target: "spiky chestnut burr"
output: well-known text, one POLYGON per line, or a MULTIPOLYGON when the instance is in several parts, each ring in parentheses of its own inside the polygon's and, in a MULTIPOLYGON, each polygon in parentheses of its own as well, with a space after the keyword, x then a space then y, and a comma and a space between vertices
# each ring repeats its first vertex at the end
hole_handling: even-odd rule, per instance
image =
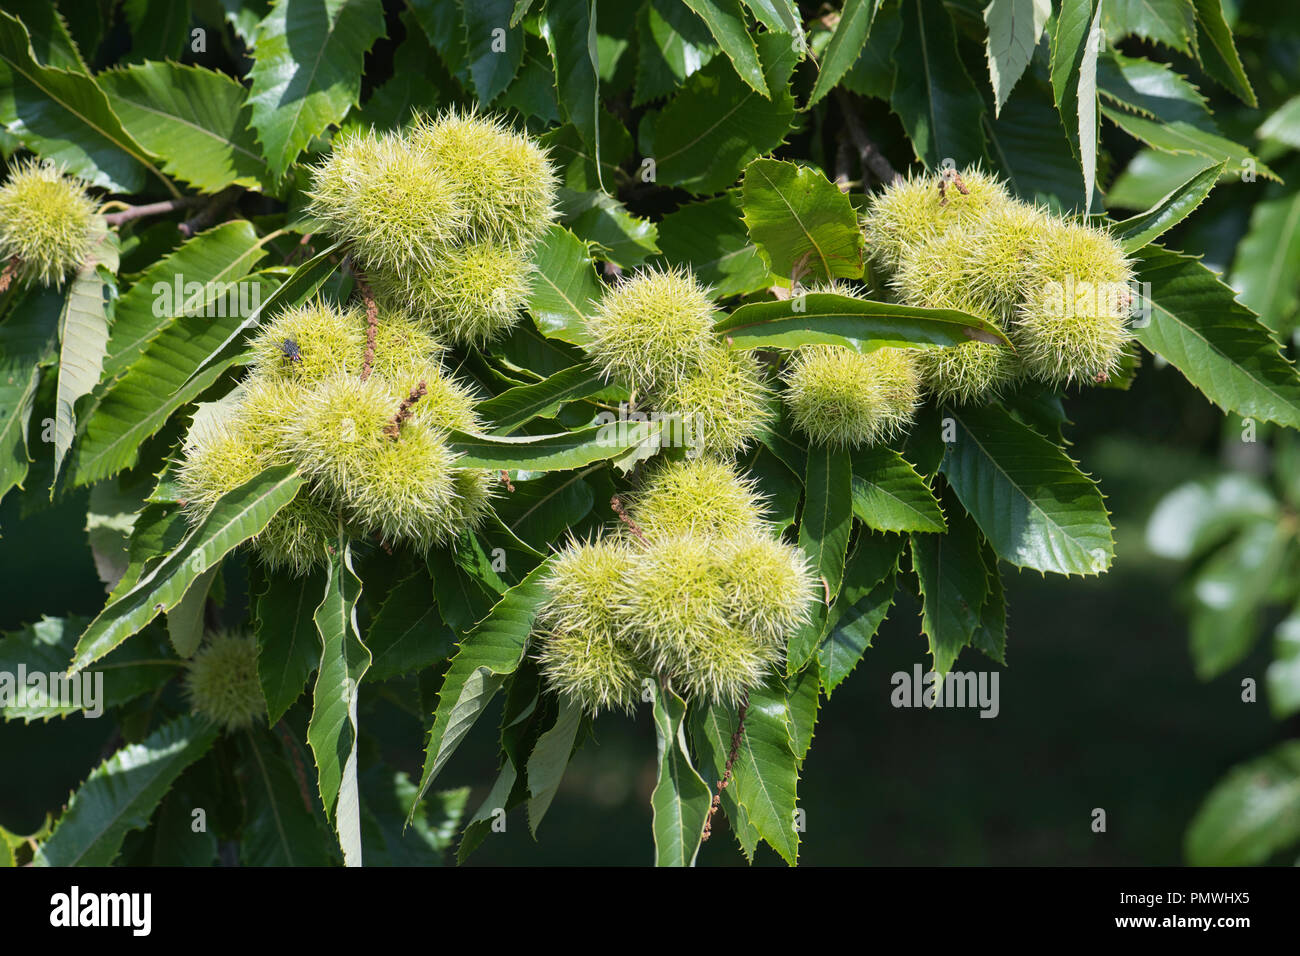
POLYGON ((444 246, 459 240, 469 226, 471 214, 463 200, 460 184, 448 178, 426 153, 412 148, 405 134, 366 132, 344 135, 321 164, 313 169, 308 213, 323 221, 331 233, 348 242, 352 253, 366 270, 384 268, 406 276, 432 267, 444 246))
POLYGON ((1029 376, 1055 386, 1104 381, 1117 371, 1132 334, 1128 326, 1132 275, 1130 263, 1121 246, 1104 230, 1080 223, 1054 222, 1041 235, 1034 258, 1035 270, 1031 292, 1016 310, 1010 334, 1029 376))
POLYGON ((765 383, 759 364, 751 352, 711 345, 702 352, 696 371, 661 384, 651 391, 649 397, 652 407, 662 413, 680 416, 684 437, 695 455, 703 454, 726 458, 733 457, 743 451, 773 418, 773 395, 765 383))
POLYGON ((882 348, 865 354, 839 346, 805 346, 795 353, 785 373, 785 399, 795 426, 817 444, 841 447, 853 447, 880 443, 903 431, 910 425, 919 401, 920 378, 910 349, 882 348))
POLYGON ((969 167, 958 174, 945 173, 913 175, 890 184, 870 200, 862 222, 867 251, 873 261, 890 272, 895 271, 907 250, 955 225, 962 225, 1009 201, 1009 195, 1001 181, 977 168, 969 167))
POLYGON ((533 266, 519 252, 499 242, 484 241, 444 247, 432 265, 420 271, 402 275, 388 269, 376 269, 371 276, 377 300, 392 309, 406 312, 416 319, 427 323, 439 335, 454 343, 479 346, 503 335, 517 322, 527 301, 533 278, 533 266))
POLYGON ((617 598, 635 560, 621 539, 612 537, 589 543, 571 542, 555 559, 545 583, 549 596, 537 616, 541 630, 537 658, 540 671, 552 690, 573 700, 591 714, 610 709, 630 710, 638 698, 640 682, 647 672, 630 648, 623 633, 626 624, 625 609, 617 598))
POLYGON ((644 486, 633 500, 629 512, 632 519, 647 537, 654 538, 692 533, 713 536, 729 536, 754 531, 761 527, 762 497, 753 482, 742 478, 734 466, 728 462, 704 457, 662 463, 651 472, 644 486))
MULTIPOLYGON (((967 226, 957 226, 907 249, 892 282, 900 300, 909 305, 953 309, 980 317, 1005 331, 1008 326, 1007 312, 1018 302, 1026 282, 1024 270, 1032 267, 1032 256, 1028 254, 1011 271, 1019 278, 1009 283, 990 279, 975 251, 994 244, 983 238, 982 227, 995 223, 1005 223, 1007 216, 991 212, 967 226)), ((1024 374, 1016 350, 1001 344, 972 341, 949 347, 919 350, 915 360, 926 390, 940 402, 962 404, 993 399, 1024 374)), ((1017 231, 1007 246, 1014 249, 1026 238, 1017 231)))
POLYGON ((770 643, 782 652, 789 637, 806 622, 816 591, 805 554, 798 548, 780 541, 765 530, 755 529, 741 532, 722 541, 719 547, 719 555, 727 597, 729 617, 751 633, 770 643))
POLYGON ((85 262, 94 243, 97 204, 80 180, 64 175, 60 167, 52 163, 32 159, 16 163, 0 192, 0 265, 6 264, 8 275, 24 283, 34 281, 47 286, 57 284, 85 262))
POLYGON ((499 117, 452 109, 434 118, 418 116, 405 136, 411 150, 434 168, 436 176, 455 187, 467 216, 463 232, 471 242, 501 243, 518 253, 524 253, 555 219, 558 179, 545 150, 528 136, 515 132, 499 117))
POLYGON ((392 388, 376 376, 366 380, 344 375, 329 377, 304 397, 297 420, 288 427, 285 440, 290 457, 313 482, 313 488, 327 500, 339 503, 359 526, 380 536, 382 540, 427 546, 447 540, 457 527, 455 457, 436 431, 414 415, 402 421, 394 438, 391 427, 403 401, 392 388))
POLYGON ((257 645, 250 635, 226 632, 213 633, 187 664, 185 680, 187 693, 194 711, 211 719, 227 732, 248 728, 266 716, 266 706, 257 674, 257 645))
POLYGON ((699 283, 693 273, 685 270, 646 268, 607 290, 587 321, 586 329, 592 340, 588 348, 593 360, 608 380, 617 380, 641 391, 670 384, 695 374, 718 346, 713 330, 717 309, 708 289, 699 283))

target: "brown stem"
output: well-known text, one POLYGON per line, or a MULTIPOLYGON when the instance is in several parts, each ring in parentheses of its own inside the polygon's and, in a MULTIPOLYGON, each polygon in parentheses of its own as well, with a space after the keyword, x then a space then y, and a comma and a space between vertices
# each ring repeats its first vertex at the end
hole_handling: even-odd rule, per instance
POLYGON ((150 216, 167 214, 182 209, 197 205, 203 201, 202 197, 194 196, 187 196, 170 200, 136 206, 129 206, 125 210, 105 215, 105 222, 111 227, 115 227, 136 219, 150 216))
POLYGON ((499 474, 499 479, 507 488, 510 493, 514 493, 516 490, 509 477, 508 471, 502 469, 499 474))
POLYGON ((362 382, 367 380, 371 373, 375 356, 375 352, 378 323, 378 316, 377 305, 373 292, 361 270, 355 270, 355 280, 365 306, 367 319, 366 350, 361 373, 362 382))
POLYGON ((869 136, 851 97, 843 89, 836 89, 836 95, 850 136, 858 153, 865 174, 869 170, 881 183, 890 183, 900 176, 887 159, 879 150, 869 136))
POLYGON ((722 777, 719 782, 717 793, 713 796, 702 834, 702 841, 707 841, 711 834, 713 816, 720 807, 722 793, 731 782, 733 767, 737 757, 744 730, 744 722, 749 702, 747 692, 738 711, 738 724, 731 740, 730 749, 722 777))
POLYGON ((306 258, 314 253, 314 247, 308 244, 314 233, 306 233, 302 237, 299 243, 285 258, 285 265, 295 264, 301 258, 306 258))
POLYGON ((182 235, 189 238, 213 225, 226 209, 233 204, 244 192, 242 187, 232 185, 217 193, 196 215, 180 224, 178 228, 182 235))
POLYGON ((843 192, 849 191, 851 181, 850 166, 852 150, 847 139, 842 136, 838 138, 835 162, 835 184, 843 192))
POLYGON ((612 509, 622 522, 627 525, 634 535, 644 544, 649 543, 639 526, 630 517, 626 512, 620 497, 616 495, 611 498, 610 504, 612 509))
POLYGON ((412 406, 423 396, 428 393, 426 382, 422 380, 410 392, 407 398, 403 399, 398 411, 384 430, 385 436, 395 440, 398 438, 402 424, 411 417, 412 406))

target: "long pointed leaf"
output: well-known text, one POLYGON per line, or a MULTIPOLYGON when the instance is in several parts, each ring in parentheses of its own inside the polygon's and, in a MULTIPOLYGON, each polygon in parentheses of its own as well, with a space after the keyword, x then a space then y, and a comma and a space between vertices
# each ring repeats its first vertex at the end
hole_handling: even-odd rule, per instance
POLYGON ((193 583, 225 554, 262 531, 278 511, 292 500, 305 482, 290 465, 271 467, 222 497, 207 518, 190 532, 170 555, 140 579, 130 591, 111 603, 94 619, 78 641, 71 672, 76 672, 102 657, 127 638, 141 629, 160 613, 176 606, 193 583))

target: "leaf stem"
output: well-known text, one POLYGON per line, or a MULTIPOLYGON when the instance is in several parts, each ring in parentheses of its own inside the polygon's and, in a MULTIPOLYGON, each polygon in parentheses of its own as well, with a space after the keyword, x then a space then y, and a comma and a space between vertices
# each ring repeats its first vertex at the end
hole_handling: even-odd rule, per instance
POLYGON ((836 93, 850 138, 858 152, 864 175, 869 171, 881 182, 889 184, 900 175, 871 139, 868 134, 852 98, 842 89, 837 88, 836 93))

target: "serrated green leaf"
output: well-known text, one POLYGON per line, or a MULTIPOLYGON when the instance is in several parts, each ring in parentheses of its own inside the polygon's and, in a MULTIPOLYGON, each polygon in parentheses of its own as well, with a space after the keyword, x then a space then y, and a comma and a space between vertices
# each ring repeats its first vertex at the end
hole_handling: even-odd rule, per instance
POLYGON ((1126 36, 1136 35, 1170 47, 1184 53, 1190 52, 1190 43, 1194 33, 1194 12, 1191 0, 1103 0, 1103 22, 1107 34, 1114 43, 1126 36))
POLYGON ((998 406, 967 406, 947 412, 956 424, 956 439, 949 447, 941 468, 945 478, 1000 558, 1018 567, 1065 574, 1099 574, 1110 566, 1114 553, 1113 534, 1102 497, 1094 481, 1081 473, 1063 450, 998 406))
POLYGON ((818 663, 822 685, 828 698, 834 690, 857 666, 892 605, 897 588, 896 577, 899 561, 906 539, 901 535, 861 535, 847 563, 842 588, 830 610, 825 630, 818 648, 818 663))
POLYGON ((318 569, 294 579, 281 574, 265 575, 265 588, 256 595, 254 634, 258 648, 257 669, 271 724, 276 724, 301 696, 310 676, 320 662, 320 640, 312 616, 326 588, 326 575, 318 569))
POLYGON ((982 13, 988 30, 986 57, 995 100, 995 113, 999 115, 1011 92, 1029 64, 1051 13, 1051 0, 991 0, 982 13))
POLYGON ((217 737, 217 729, 198 717, 182 716, 163 725, 139 743, 129 744, 97 767, 70 799, 67 808, 50 837, 38 848, 34 860, 36 866, 108 866, 116 858, 127 831, 145 828, 153 812, 181 772, 204 755, 217 737))
POLYGON ((241 866, 327 866, 334 862, 327 850, 328 831, 318 820, 320 805, 313 803, 306 777, 297 778, 305 760, 294 741, 276 741, 266 732, 249 732, 242 744, 246 777, 240 789, 247 806, 245 824, 240 834, 239 861, 241 866), (295 749, 286 753, 286 745, 295 749))
POLYGON ((90 491, 86 514, 86 532, 97 574, 105 586, 111 590, 116 586, 130 566, 130 538, 140 512, 145 506, 145 497, 148 492, 147 483, 126 481, 120 476, 114 480, 97 484, 90 491))
POLYGON ((466 34, 464 30, 460 3, 449 3, 442 0, 410 0, 409 6, 412 14, 423 30, 447 70, 461 86, 467 89, 470 81, 467 60, 466 34))
POLYGON ((686 703, 669 688, 657 687, 654 698, 653 717, 657 733, 658 767, 657 783, 651 796, 652 824, 655 851, 654 866, 693 866, 700 845, 711 799, 710 791, 692 764, 685 735, 686 703))
POLYGON ((617 457, 628 451, 653 442, 660 434, 661 422, 632 422, 604 424, 553 435, 506 437, 470 435, 453 431, 448 438, 450 449, 459 455, 458 467, 495 470, 562 471, 617 457))
POLYGON ((439 615, 434 596, 433 584, 425 568, 417 568, 416 572, 396 585, 389 594, 370 624, 366 642, 372 652, 373 662, 366 676, 367 681, 381 681, 422 670, 451 656, 455 647, 455 635, 439 615))
POLYGON ((1050 87, 1031 75, 1023 78, 1016 91, 995 120, 984 119, 991 153, 1014 193, 1021 198, 1041 203, 1046 201, 1063 210, 1077 209, 1085 205, 1078 161, 1054 106, 1050 87))
POLYGON ((750 689, 736 760, 732 769, 736 800, 744 809, 746 817, 761 837, 791 866, 796 865, 799 846, 799 833, 796 826, 798 763, 791 732, 791 720, 784 682, 772 676, 766 684, 750 689))
POLYGON ((561 538, 568 529, 575 526, 591 513, 594 502, 592 487, 584 479, 585 472, 550 472, 529 480, 515 482, 515 490, 496 503, 497 513, 515 535, 535 546, 542 547, 561 538))
POLYGON ((841 81, 842 87, 862 96, 888 101, 894 85, 896 71, 896 63, 893 52, 897 45, 901 31, 901 15, 897 6, 881 3, 878 7, 865 43, 857 59, 841 81))
POLYGON ((364 55, 384 32, 382 0, 324 0, 308 4, 278 0, 258 26, 253 43, 253 64, 249 72, 251 125, 255 129, 272 176, 279 180, 312 138, 342 119, 350 107, 359 106, 364 55))
POLYGON ((1226 162, 1234 172, 1246 170, 1264 178, 1280 182, 1280 177, 1244 147, 1221 136, 1196 127, 1182 120, 1163 122, 1136 115, 1102 104, 1100 113, 1129 135, 1154 148, 1172 154, 1201 156, 1214 163, 1226 162))
POLYGON ((752 159, 771 151, 783 141, 795 117, 795 101, 787 86, 799 56, 786 35, 767 32, 756 39, 771 99, 766 99, 743 83, 725 59, 718 57, 692 75, 672 100, 654 117, 653 130, 644 119, 640 128, 642 154, 655 160, 657 181, 662 185, 681 186, 696 194, 713 194, 733 185, 742 168, 752 159))
POLYGON ((918 578, 922 603, 922 630, 928 641, 933 670, 941 676, 948 672, 962 649, 970 645, 980 624, 980 613, 988 596, 988 578, 981 552, 979 533, 974 524, 960 509, 948 509, 948 531, 942 535, 910 535, 913 568, 918 578))
POLYGON ((1205 71, 1237 96, 1247 106, 1253 108, 1258 107, 1258 102, 1244 68, 1225 18, 1222 0, 1193 0, 1198 28, 1197 38, 1208 42, 1196 42, 1195 51, 1205 71))
POLYGON ((584 243, 562 226, 552 225, 534 250, 535 279, 529 296, 529 311, 538 327, 545 335, 578 345, 585 345, 591 340, 585 329, 585 316, 590 312, 601 293, 589 251, 584 243))
POLYGON ((582 709, 568 698, 560 701, 555 723, 539 736, 527 763, 526 777, 529 791, 528 816, 530 830, 535 838, 542 819, 557 793, 572 752, 582 720, 582 709))
POLYGON ((70 670, 75 673, 103 656, 146 625, 158 614, 175 606, 198 577, 231 550, 261 532, 278 511, 292 500, 305 481, 288 465, 269 468, 221 498, 207 518, 190 531, 171 554, 145 575, 123 596, 111 602, 91 623, 77 643, 75 659, 70 670))
MULTIPOLYGON (((156 689, 159 683, 175 673, 174 662, 160 659, 152 646, 127 646, 114 652, 96 673, 71 679, 82 682, 78 686, 68 685, 66 698, 61 687, 57 693, 47 686, 45 696, 32 695, 30 683, 22 706, 14 699, 0 707, 0 716, 5 720, 43 720, 91 711, 107 711, 156 689)), ((72 658, 77 637, 85 627, 85 619, 43 617, 40 621, 4 635, 0 642, 0 672, 14 682, 9 691, 16 692, 21 666, 30 675, 63 673, 72 658)))
POLYGON ((582 366, 576 366, 549 377, 538 383, 512 388, 477 406, 478 413, 493 424, 492 434, 507 434, 536 417, 550 418, 566 403, 587 397, 604 390, 606 386, 598 372, 582 366))
POLYGON ((987 574, 988 595, 980 612, 980 619, 972 639, 972 646, 999 664, 1006 664, 1007 610, 1006 596, 997 557, 986 541, 982 551, 987 574))
POLYGON ((946 8, 919 0, 901 0, 902 29, 895 55, 898 62, 907 66, 897 72, 890 100, 891 107, 901 120, 918 158, 931 168, 938 168, 945 159, 953 160, 958 169, 985 157, 982 117, 985 112, 984 102, 957 54, 956 33, 946 8))
POLYGON ((816 169, 770 159, 756 159, 747 166, 741 183, 745 225, 770 271, 791 284, 823 282, 837 278, 859 278, 863 273, 863 236, 856 213, 847 196, 816 169))
POLYGON ((112 106, 129 135, 161 160, 163 171, 202 192, 215 193, 232 184, 255 189, 269 189, 274 183, 253 134, 248 128, 252 110, 245 104, 246 90, 234 79, 218 71, 171 62, 151 62, 101 72, 95 79, 111 99, 112 106))
POLYGON ((808 102, 809 108, 828 94, 857 60, 866 42, 877 5, 876 0, 846 0, 830 41, 822 55, 818 75, 808 102))
POLYGON ((405 826, 406 809, 413 800, 415 788, 407 773, 379 765, 368 769, 362 778, 363 810, 363 836, 367 865, 390 866, 442 866, 447 849, 452 845, 470 794, 470 787, 433 793, 427 806, 421 805, 410 827, 405 826))
POLYGON ((360 803, 357 774, 358 700, 360 684, 373 659, 361 638, 356 611, 363 585, 352 568, 351 543, 340 522, 339 535, 331 542, 324 597, 313 616, 320 639, 321 649, 307 738, 315 759, 320 796, 327 815, 334 823, 346 866, 362 866, 360 803))
POLYGON ((486 106, 494 101, 511 83, 519 69, 524 51, 524 31, 511 23, 514 0, 475 0, 461 5, 467 37, 468 66, 472 83, 480 105, 486 106))
POLYGON ((785 682, 789 715, 789 726, 795 755, 801 767, 811 746, 821 698, 821 683, 819 669, 808 667, 796 674, 788 676, 785 682))
POLYGON ((548 47, 554 69, 558 103, 566 120, 574 126, 593 151, 598 185, 603 188, 603 175, 600 168, 600 115, 596 7, 594 0, 548 0, 542 14, 542 33, 548 47))
MULTIPOLYGON (((802 36, 801 16, 795 0, 745 0, 745 5, 759 22, 769 30, 784 32, 794 37, 802 36)), ((869 0, 872 6, 878 6, 878 0, 869 0)))
POLYGON ((144 353, 150 343, 175 319, 183 315, 201 314, 209 309, 229 311, 229 295, 236 291, 231 284, 248 274, 265 253, 252 224, 245 220, 236 220, 218 225, 187 240, 172 252, 151 264, 118 300, 104 364, 104 378, 109 381, 124 371, 144 353))
POLYGON ((1220 133, 1205 97, 1193 84, 1167 64, 1139 57, 1128 57, 1116 51, 1111 51, 1098 59, 1097 77, 1100 94, 1115 105, 1148 118, 1165 122, 1181 121, 1210 133, 1220 133))
MULTIPOLYGON (((691 739, 698 757, 701 776, 710 792, 715 792, 725 772, 736 723, 736 713, 720 704, 710 704, 691 708, 688 717, 691 729, 691 739)), ((721 791, 721 807, 728 824, 746 859, 752 863, 760 838, 759 833, 749 820, 745 810, 735 802, 735 789, 729 786, 721 791)), ((713 825, 718 825, 715 815, 713 825)))
POLYGON ((827 601, 837 593, 842 579, 852 521, 851 486, 852 464, 849 452, 845 449, 826 446, 811 446, 808 451, 805 481, 806 496, 799 531, 799 545, 810 560, 811 573, 823 583, 827 601))
POLYGON ((1111 225, 1112 234, 1121 242, 1126 253, 1137 252, 1183 220, 1203 202, 1227 168, 1226 163, 1209 167, 1195 174, 1188 180, 1169 192, 1157 203, 1143 213, 1111 225))
POLYGON ((1135 323, 1134 335, 1144 347, 1164 357, 1216 405, 1239 414, 1300 428, 1300 382, 1292 365, 1281 354, 1277 343, 1251 312, 1234 300, 1234 292, 1197 259, 1151 246, 1138 253, 1136 267, 1139 279, 1150 284, 1150 323, 1135 323))
POLYGON ((505 593, 487 616, 465 635, 444 679, 428 742, 417 802, 421 799, 502 684, 506 676, 514 673, 523 659, 532 625, 546 591, 541 582, 551 565, 548 559, 534 569, 525 579, 505 593))
POLYGON ((1240 301, 1257 314, 1266 326, 1280 334, 1290 331, 1300 299, 1300 284, 1295 280, 1300 271, 1300 190, 1270 187, 1266 196, 1253 204, 1247 233, 1236 247, 1231 276, 1231 287, 1238 291, 1240 301))
POLYGON ((8 0, 6 7, 8 12, 22 22, 28 32, 33 53, 38 63, 70 72, 91 75, 70 32, 65 16, 55 5, 43 0, 8 0))
POLYGON ((683 205, 659 222, 659 243, 665 261, 671 265, 691 268, 702 283, 708 285, 719 298, 748 294, 767 287, 771 282, 770 273, 744 225, 739 191, 731 190, 724 195, 700 202, 683 205))
POLYGON ((1295 149, 1300 149, 1300 94, 1292 97, 1267 117, 1257 130, 1257 136, 1264 140, 1270 140, 1287 145, 1295 149))
POLYGON ((202 574, 198 576, 177 605, 167 613, 167 632, 170 643, 177 656, 183 659, 191 658, 202 642, 205 626, 206 604, 211 586, 220 567, 219 561, 202 574))
POLYGON ((1096 81, 1097 57, 1100 43, 1102 6, 1100 0, 1064 0, 1051 37, 1050 76, 1054 101, 1083 174, 1085 199, 1090 205, 1095 180, 1097 132, 1097 104, 1096 81))
POLYGON ((119 261, 117 234, 108 231, 101 218, 95 226, 100 236, 90 255, 69 282, 65 302, 59 321, 60 349, 54 432, 54 471, 56 478, 75 435, 77 425, 74 407, 79 398, 89 394, 99 381, 108 340, 108 318, 105 293, 109 285, 100 268, 115 276, 119 261))
POLYGON ((58 290, 42 288, 30 292, 0 325, 0 500, 12 488, 22 484, 28 472, 29 458, 28 430, 36 393, 41 377, 41 361, 52 353, 57 344, 59 320, 64 300, 58 290))
POLYGON ((792 349, 809 344, 840 345, 865 353, 880 347, 951 346, 974 340, 998 344, 1007 342, 1003 333, 987 320, 957 310, 916 307, 861 299, 832 293, 811 293, 790 299, 745 304, 715 323, 715 331, 741 349, 770 348, 792 349))
POLYGON ((179 59, 186 50, 190 38, 191 0, 124 0, 122 5, 126 20, 130 28, 132 42, 129 57, 133 59, 170 60, 179 59))
POLYGON ((749 34, 743 10, 738 0, 683 0, 686 4, 702 19, 738 74, 750 88, 765 98, 771 97, 753 38, 749 34))
POLYGON ((604 191, 575 192, 562 187, 558 194, 561 219, 574 234, 591 245, 600 257, 625 269, 633 269, 639 266, 649 257, 658 253, 658 227, 652 221, 632 215, 623 204, 604 191))
POLYGON ((466 824, 463 837, 457 852, 457 862, 463 864, 469 856, 481 843, 497 818, 498 812, 507 810, 511 804, 511 794, 515 791, 519 778, 519 773, 511 761, 507 758, 501 767, 491 788, 476 812, 466 824))
POLYGON ((26 27, 15 17, 0 10, 0 121, 34 152, 61 165, 90 184, 115 192, 134 193, 144 190, 148 173, 160 179, 174 196, 179 193, 153 164, 148 152, 128 134, 113 111, 105 94, 88 75, 39 64, 34 56, 26 27))
POLYGON ((853 514, 869 528, 887 532, 942 532, 946 527, 941 509, 927 483, 901 455, 885 446, 872 446, 856 450, 853 455, 852 500, 853 514))
POLYGON ((644 4, 638 12, 637 29, 638 51, 636 65, 634 106, 638 106, 671 93, 690 76, 709 62, 720 50, 710 42, 711 38, 702 28, 699 32, 704 34, 702 41, 678 29, 678 24, 669 22, 654 2, 644 4))

